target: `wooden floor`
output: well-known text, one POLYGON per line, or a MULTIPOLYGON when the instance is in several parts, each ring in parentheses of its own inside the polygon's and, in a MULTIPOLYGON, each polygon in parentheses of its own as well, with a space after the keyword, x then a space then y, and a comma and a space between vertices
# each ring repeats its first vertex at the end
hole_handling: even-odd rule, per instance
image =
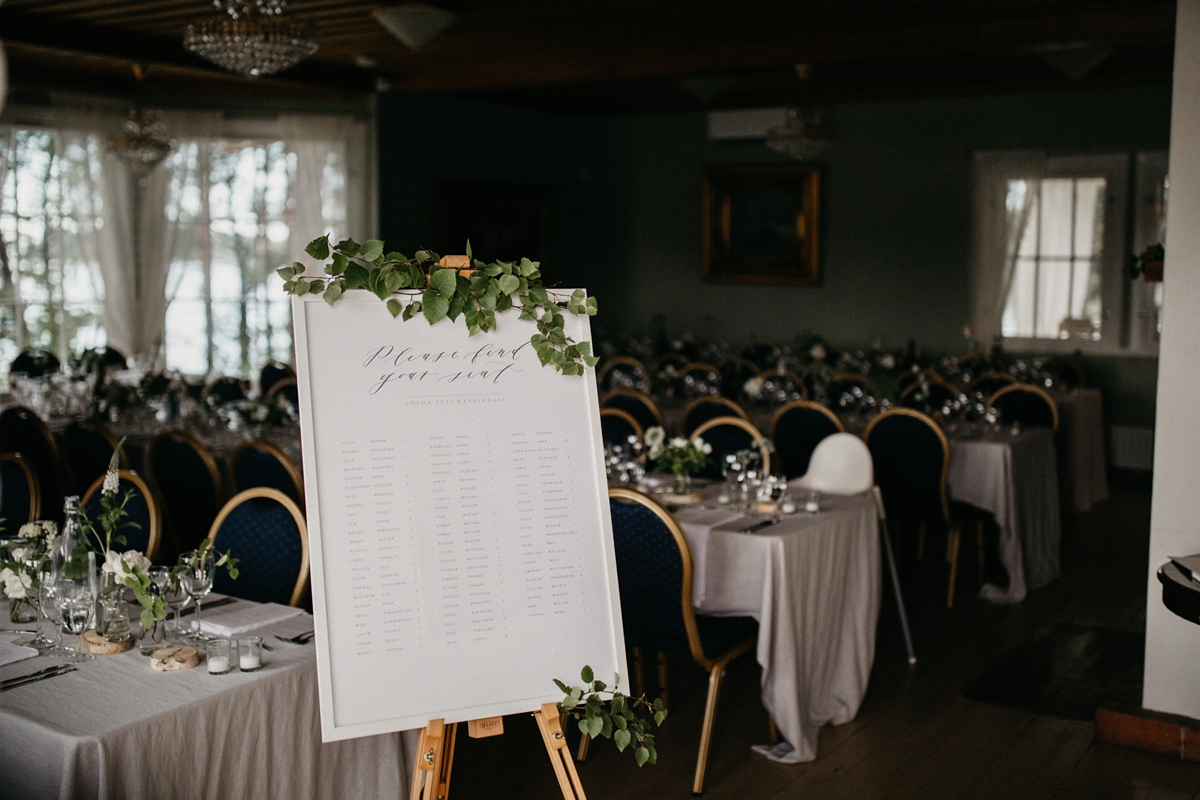
MULTIPOLYGON (((1143 631, 1150 499, 1149 486, 1128 480, 1114 485, 1112 499, 1087 514, 1064 519, 1063 578, 1014 607, 993 606, 970 599, 978 582, 967 569, 960 603, 949 613, 937 603, 937 586, 931 578, 924 587, 911 569, 907 586, 920 664, 908 669, 892 603, 885 595, 875 662, 867 697, 855 721, 822 730, 816 762, 781 766, 751 752, 749 747, 767 740, 767 717, 758 700, 759 669, 750 655, 730 666, 721 700, 705 792, 705 798, 922 798, 1200 798, 1200 765, 1093 742, 1092 723, 1061 720, 966 700, 962 688, 1006 651, 1062 622, 1143 631)), ((630 753, 618 754, 608 740, 594 744, 590 760, 578 768, 590 800, 689 797, 703 710, 705 676, 691 664, 673 663, 671 671, 673 710, 658 739, 659 765, 636 768, 630 753)), ((535 726, 529 717, 509 717, 502 738, 474 741, 460 736, 451 795, 460 798, 560 798, 535 726)), ((482 670, 480 680, 503 680, 503 676, 482 670)))

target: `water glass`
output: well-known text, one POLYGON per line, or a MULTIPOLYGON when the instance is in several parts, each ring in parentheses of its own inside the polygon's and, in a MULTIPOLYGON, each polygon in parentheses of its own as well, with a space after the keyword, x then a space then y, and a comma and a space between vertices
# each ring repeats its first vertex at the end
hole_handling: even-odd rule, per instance
POLYGON ((204 644, 210 639, 201 631, 201 599, 211 591, 215 572, 215 557, 210 551, 201 559, 194 551, 179 556, 179 565, 183 568, 179 576, 184 589, 189 597, 196 602, 196 611, 191 631, 186 638, 190 642, 204 644))
POLYGON ((95 615, 95 597, 85 584, 69 581, 60 581, 58 585, 56 603, 63 631, 76 636, 76 651, 64 659, 69 662, 80 662, 93 660, 94 656, 86 652, 81 635, 87 630, 95 615))

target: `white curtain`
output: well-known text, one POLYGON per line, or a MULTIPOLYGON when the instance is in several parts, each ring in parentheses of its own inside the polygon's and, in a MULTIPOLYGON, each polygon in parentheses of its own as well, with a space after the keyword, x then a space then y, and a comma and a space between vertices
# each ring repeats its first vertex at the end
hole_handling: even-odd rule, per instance
POLYGON ((349 237, 361 242, 372 235, 367 215, 366 189, 367 137, 365 124, 350 117, 283 115, 280 119, 281 134, 287 150, 296 155, 296 171, 292 192, 296 204, 290 227, 288 260, 309 264, 311 272, 318 273, 313 261, 303 252, 307 242, 329 233, 333 242, 349 237))
POLYGON ((979 154, 976 158, 976 233, 974 267, 972 275, 974 306, 973 322, 975 338, 986 347, 991 345, 1001 336, 1004 313, 1017 264, 1020 249, 1040 191, 1039 175, 1029 169, 1029 155, 979 154))

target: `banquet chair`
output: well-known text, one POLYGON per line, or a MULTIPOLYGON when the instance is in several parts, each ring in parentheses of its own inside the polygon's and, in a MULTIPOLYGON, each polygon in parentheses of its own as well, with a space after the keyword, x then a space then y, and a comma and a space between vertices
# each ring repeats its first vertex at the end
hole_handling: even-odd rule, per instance
POLYGON ((625 356, 618 356, 606 360, 597 374, 597 383, 600 391, 605 393, 619 389, 628 389, 644 393, 650 391, 650 377, 644 365, 637 359, 625 356))
MULTIPOLYGON (((950 456, 949 442, 938 424, 928 415, 909 408, 895 408, 878 415, 868 425, 863 436, 873 458, 876 485, 880 488, 883 505, 889 519, 918 524, 920 531, 918 549, 923 549, 925 530, 931 523, 947 530, 946 559, 950 568, 947 592, 947 608, 953 607, 961 543, 962 523, 951 516, 946 480, 950 456)), ((982 529, 979 529, 980 549, 982 554, 982 529)))
POLYGON ((1016 382, 1015 378, 1011 374, 994 371, 990 371, 984 373, 970 383, 968 388, 972 395, 976 392, 982 393, 985 398, 989 398, 1000 390, 1016 382))
POLYGON ((300 470, 292 458, 275 445, 258 438, 241 444, 233 450, 228 461, 231 492, 236 493, 252 488, 261 487, 272 488, 282 492, 303 509, 304 503, 303 478, 300 470))
POLYGON ((871 492, 880 524, 880 536, 893 588, 910 666, 917 663, 893 550, 887 526, 887 519, 880 492, 875 485, 872 455, 865 443, 853 434, 838 432, 823 439, 813 452, 809 467, 803 476, 789 483, 789 488, 797 488, 837 495, 853 495, 871 492))
POLYGON ((735 402, 724 397, 711 395, 695 398, 683 410, 680 431, 688 436, 701 424, 717 417, 726 416, 734 416, 749 420, 748 416, 741 406, 735 402))
POLYGON ((217 463, 204 445, 184 431, 175 430, 162 433, 152 439, 147 449, 146 461, 148 474, 163 503, 166 536, 164 561, 169 562, 178 553, 194 549, 206 536, 219 509, 222 483, 217 463))
POLYGON ((681 353, 673 352, 668 352, 656 358, 653 367, 655 373, 661 372, 669 366, 673 367, 677 372, 681 372, 686 365, 692 361, 689 358, 681 353))
MULTIPOLYGON (((130 525, 119 528, 119 534, 125 538, 125 543, 117 545, 119 551, 138 550, 153 562, 160 550, 162 524, 161 507, 153 492, 143 479, 133 471, 121 469, 119 473, 119 498, 129 491, 130 495, 125 507, 130 525)), ((101 500, 104 475, 94 481, 83 496, 81 507, 89 519, 97 520, 102 511, 101 500)))
POLYGON ((678 387, 683 397, 689 399, 699 397, 721 395, 721 373, 718 367, 711 364, 700 362, 690 362, 683 367, 678 380, 678 387))
POLYGON ((754 364, 759 371, 775 369, 778 365, 781 354, 780 348, 772 342, 764 340, 754 340, 745 343, 738 349, 737 356, 754 364))
POLYGON ((643 436, 643 430, 635 418, 627 412, 617 408, 604 408, 599 411, 602 437, 603 444, 623 447, 627 446, 631 437, 635 438, 640 444, 643 436))
POLYGON ((922 391, 922 383, 918 381, 911 384, 900 393, 899 400, 899 405, 927 413, 933 413, 939 411, 948 404, 954 402, 958 399, 959 393, 955 388, 938 375, 926 374, 927 393, 922 391))
POLYGON ((770 370, 760 373, 763 380, 763 395, 767 402, 774 404, 782 404, 808 399, 808 391, 802 379, 795 373, 791 371, 778 372, 777 370, 770 370))
POLYGON ((42 512, 49 520, 61 521, 64 495, 59 451, 54 438, 48 427, 36 413, 22 406, 12 406, 0 413, 0 453, 21 453, 36 477, 40 492, 42 512))
MULTIPOLYGON (((695 613, 692 604, 692 559, 690 547, 679 523, 669 511, 646 495, 626 488, 610 488, 609 493, 625 643, 633 649, 636 692, 640 691, 642 654, 645 649, 667 656, 689 657, 709 673, 709 685, 692 792, 697 795, 702 792, 720 690, 726 666, 736 657, 752 650, 757 640, 758 623, 750 617, 715 617, 695 613)), ((659 658, 659 681, 665 684, 666 659, 659 658)), ((581 744, 581 759, 586 757, 586 746, 581 744)))
MULTIPOLYGON (((691 438, 699 437, 712 447, 708 463, 697 476, 717 480, 722 478, 722 465, 726 456, 744 450, 755 449, 755 440, 763 440, 762 435, 753 424, 739 417, 725 416, 708 420, 690 434, 691 438)), ((764 444, 758 447, 762 461, 762 474, 770 474, 771 468, 770 453, 764 444)))
POLYGON ((820 404, 804 400, 799 400, 784 405, 776 411, 771 424, 771 437, 776 449, 776 469, 790 479, 803 475, 809 468, 810 459, 818 445, 827 437, 845 430, 843 423, 831 410, 820 404))
POLYGON ((32 378, 44 377, 49 374, 59 371, 61 365, 59 359, 53 354, 44 350, 31 349, 20 352, 10 365, 9 374, 22 374, 32 378))
POLYGON ((1043 366, 1045 370, 1055 375, 1064 388, 1071 389, 1082 388, 1086 386, 1085 376, 1081 367, 1076 361, 1061 357, 1047 359, 1043 366))
POLYGON ((273 602, 283 605, 298 606, 304 598, 309 579, 309 553, 305 520, 298 506, 282 492, 265 486, 242 491, 227 502, 213 523, 208 537, 217 552, 230 551, 237 560, 238 579, 231 579, 225 569, 217 569, 212 588, 217 592, 261 603, 273 602))
POLYGON ((994 393, 988 400, 988 404, 999 410, 1003 423, 1018 422, 1024 425, 1050 428, 1056 432, 1059 424, 1059 415, 1056 402, 1043 388, 1026 384, 1015 383, 994 393))
POLYGON ((601 408, 614 408, 622 410, 632 415, 644 431, 656 426, 663 427, 663 417, 657 406, 651 398, 644 394, 630 390, 616 390, 606 395, 599 403, 601 408))
POLYGON ((855 373, 837 373, 825 386, 826 399, 830 407, 835 408, 845 405, 842 398, 848 395, 856 398, 863 395, 869 394, 871 390, 869 381, 865 376, 855 373))
POLYGON ((247 387, 244 380, 234 377, 227 376, 214 378, 205 388, 201 398, 209 405, 221 405, 245 399, 247 395, 247 387))
POLYGON ((269 394, 273 386, 280 381, 290 378, 294 380, 296 376, 295 370, 289 365, 276 361, 270 361, 260 369, 259 378, 259 392, 264 395, 269 394))
MULTIPOLYGON (((106 428, 96 423, 85 423, 73 422, 61 434, 62 452, 72 491, 80 495, 97 479, 105 474, 113 452, 118 444, 117 438, 106 428)), ((122 451, 119 458, 121 468, 127 469, 129 465, 127 453, 122 451)))
POLYGON ((723 394, 728 397, 735 398, 742 394, 746 382, 758 376, 760 371, 756 365, 747 359, 737 356, 733 356, 726 359, 719 364, 722 380, 723 394))
POLYGON ((40 494, 36 476, 24 458, 17 454, 6 453, 0 455, 0 538, 15 537, 22 524, 38 519, 41 511, 40 494))
POLYGON ((298 390, 297 380, 293 377, 278 380, 265 395, 269 397, 279 397, 291 403, 294 409, 299 409, 298 390))

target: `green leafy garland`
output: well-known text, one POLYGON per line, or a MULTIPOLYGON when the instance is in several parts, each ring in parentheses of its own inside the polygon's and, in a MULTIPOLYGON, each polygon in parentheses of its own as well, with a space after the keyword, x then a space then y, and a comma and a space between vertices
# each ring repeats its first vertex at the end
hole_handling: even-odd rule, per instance
POLYGON ((462 315, 470 335, 496 328, 496 313, 519 307, 520 319, 536 322, 538 332, 530 339, 542 365, 550 364, 566 375, 581 375, 598 362, 588 342, 575 342, 564 334, 562 308, 577 315, 595 316, 597 309, 596 298, 588 298, 582 290, 576 290, 564 304, 552 299, 542 282, 538 263, 525 258, 515 262, 497 261, 489 264, 473 259, 469 241, 465 252, 474 272, 467 279, 456 268, 439 266, 440 255, 423 249, 410 258, 398 252, 384 252, 384 242, 373 239, 360 244, 349 238, 332 246, 327 235, 309 242, 305 251, 315 259, 328 262, 323 268, 328 278, 304 278, 305 266, 299 262, 278 269, 285 291, 292 295, 319 294, 332 306, 350 289, 367 289, 386 302, 391 315, 407 321, 420 312, 431 325, 446 317, 455 322, 462 315))
POLYGON ((655 724, 660 727, 668 715, 662 699, 657 697, 652 703, 643 696, 631 697, 617 691, 615 685, 610 689, 604 682, 596 680, 591 667, 585 665, 580 674, 585 687, 570 686, 555 678, 554 683, 565 696, 557 705, 560 711, 576 721, 580 731, 594 739, 600 737, 611 738, 620 753, 633 742, 635 760, 638 766, 657 763, 655 740, 648 720, 641 718, 637 713, 640 708, 651 713, 655 724))

